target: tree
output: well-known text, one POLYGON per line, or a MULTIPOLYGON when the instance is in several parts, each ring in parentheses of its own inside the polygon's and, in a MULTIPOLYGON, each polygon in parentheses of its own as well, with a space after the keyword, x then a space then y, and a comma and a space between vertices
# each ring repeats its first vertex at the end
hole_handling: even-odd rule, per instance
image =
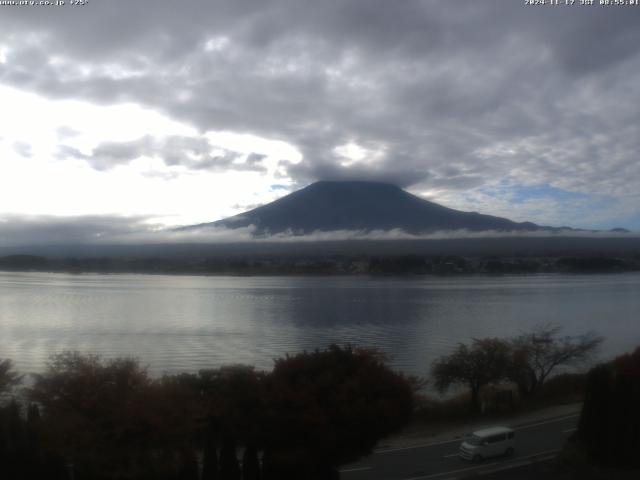
POLYGON ((10 359, 0 360, 0 400, 4 394, 10 394, 13 388, 21 383, 23 377, 17 373, 14 369, 13 363, 10 359))
POLYGON ((202 478, 204 480, 219 480, 218 469, 218 462, 216 445, 215 441, 212 437, 211 432, 206 432, 205 434, 203 455, 202 478))
POLYGON ((253 444, 249 444, 245 449, 243 454, 242 469, 242 480, 260 480, 260 465, 258 457, 258 452, 257 447, 253 444))
POLYGON ((145 369, 134 359, 123 359, 105 360, 93 355, 82 355, 76 352, 68 352, 52 356, 44 373, 37 375, 29 392, 30 398, 42 407, 42 419, 50 445, 54 445, 65 458, 74 463, 78 475, 93 478, 109 478, 115 476, 126 476, 127 472, 147 467, 147 455, 155 441, 151 422, 153 406, 148 402, 151 382, 145 369))
POLYGON ((202 475, 204 479, 227 478, 236 478, 241 474, 235 451, 235 443, 242 445, 250 452, 260 443, 264 433, 264 421, 266 409, 266 399, 264 383, 266 375, 247 365, 230 365, 214 369, 203 369, 196 374, 186 373, 164 377, 163 382, 179 386, 185 391, 190 392, 196 404, 188 409, 194 413, 196 422, 193 429, 198 445, 204 450, 202 475))
POLYGON ((328 349, 302 353, 278 359, 271 374, 267 378, 268 415, 264 441, 264 478, 277 478, 281 480, 292 478, 334 478, 336 467, 369 453, 380 439, 398 430, 409 421, 413 408, 413 382, 385 366, 384 357, 376 351, 332 345, 328 349))
POLYGON ((640 464, 638 453, 640 449, 640 387, 640 346, 633 353, 620 356, 615 361, 593 367, 587 375, 587 387, 577 433, 578 439, 591 461, 617 467, 638 468, 640 464))
POLYGON ((475 412, 480 411, 479 393, 482 387, 490 383, 500 381, 505 377, 510 357, 510 349, 508 343, 497 338, 488 338, 484 339, 473 339, 471 346, 460 344, 452 354, 443 356, 436 360, 432 366, 432 375, 435 380, 435 386, 443 394, 451 385, 460 384, 468 386, 471 391, 470 408, 475 412))
MULTIPOLYGON (((156 446, 165 449, 186 451, 193 445, 197 431, 202 430, 204 419, 204 411, 201 400, 196 391, 186 384, 182 375, 175 376, 166 375, 151 382, 149 386, 142 391, 142 397, 140 401, 145 410, 141 419, 146 427, 148 435, 156 446)), ((203 439, 200 444, 204 443, 203 439)))
POLYGON ((209 439, 215 444, 221 443, 223 433, 230 433, 238 442, 246 444, 256 442, 262 433, 262 421, 266 407, 265 388, 264 384, 266 376, 263 372, 256 372, 253 366, 241 365, 230 365, 215 369, 204 369, 195 374, 184 373, 170 378, 194 394, 198 399, 201 417, 201 437, 209 439))
POLYGON ((0 463, 4 474, 11 478, 18 477, 24 468, 28 455, 26 437, 26 431, 24 423, 21 417, 20 407, 13 398, 8 405, 0 410, 0 463))
POLYGON ((181 451, 179 455, 179 467, 177 476, 178 480, 198 480, 198 462, 196 453, 193 449, 187 448, 181 451))
POLYGON ((236 445, 235 441, 231 435, 226 432, 223 436, 220 455, 220 480, 240 480, 241 474, 240 466, 236 454, 236 445))
POLYGON ((512 355, 508 370, 507 377, 517 385, 520 393, 524 397, 531 397, 541 388, 545 381, 555 369, 561 366, 576 366, 589 360, 596 352, 604 339, 592 332, 576 336, 559 336, 562 327, 545 324, 537 326, 530 332, 522 334, 511 341, 512 355))

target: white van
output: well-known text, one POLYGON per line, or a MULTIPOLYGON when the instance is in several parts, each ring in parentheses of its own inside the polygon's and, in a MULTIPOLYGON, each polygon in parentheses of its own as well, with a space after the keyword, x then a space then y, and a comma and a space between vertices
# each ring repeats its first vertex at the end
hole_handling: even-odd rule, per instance
POLYGON ((515 447, 515 433, 513 429, 506 427, 493 427, 474 432, 466 437, 460 446, 459 451, 459 456, 466 460, 479 461, 488 457, 503 455, 509 456, 513 455, 515 447))

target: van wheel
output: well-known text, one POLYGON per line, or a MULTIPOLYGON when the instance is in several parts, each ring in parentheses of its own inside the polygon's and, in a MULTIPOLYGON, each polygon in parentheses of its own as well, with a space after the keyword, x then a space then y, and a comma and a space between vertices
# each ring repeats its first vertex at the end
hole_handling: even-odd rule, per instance
POLYGON ((479 462, 481 461, 483 457, 481 455, 477 454, 473 456, 472 461, 475 462, 479 462))
POLYGON ((505 455, 508 457, 511 457, 514 453, 514 449, 511 447, 510 447, 505 451, 505 455))

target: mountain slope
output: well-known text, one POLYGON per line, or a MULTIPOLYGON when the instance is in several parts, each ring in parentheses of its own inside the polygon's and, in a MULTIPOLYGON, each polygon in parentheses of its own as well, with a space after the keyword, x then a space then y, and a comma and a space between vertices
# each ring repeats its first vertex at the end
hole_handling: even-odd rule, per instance
POLYGON ((420 233, 437 231, 466 229, 472 231, 496 230, 501 231, 532 231, 544 228, 529 222, 519 223, 503 218, 471 212, 464 212, 448 208, 415 196, 394 185, 384 183, 349 181, 320 181, 270 203, 241 214, 214 222, 201 224, 182 228, 187 229, 214 227, 238 228, 254 225, 258 234, 277 233, 290 231, 296 234, 310 233, 314 231, 354 230, 363 231, 401 229, 410 233, 420 233))

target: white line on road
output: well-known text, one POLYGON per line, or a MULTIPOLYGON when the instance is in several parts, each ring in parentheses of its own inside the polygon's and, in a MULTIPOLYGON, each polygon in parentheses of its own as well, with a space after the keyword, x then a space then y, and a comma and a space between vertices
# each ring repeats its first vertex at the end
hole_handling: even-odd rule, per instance
POLYGON ((424 448, 433 446, 460 442, 462 438, 458 438, 452 440, 422 444, 405 447, 391 448, 374 451, 375 454, 395 452, 398 451, 409 450, 413 449, 424 448))
MULTIPOLYGON (((493 468, 480 472, 480 475, 485 475, 507 470, 533 464, 537 462, 541 462, 555 458, 558 452, 553 453, 537 457, 536 459, 529 460, 525 460, 518 462, 506 465, 499 465, 493 468)), ((453 479, 442 479, 445 480, 456 480, 458 479, 453 479)))
POLYGON ((411 477, 404 480, 424 480, 434 478, 475 470, 480 470, 490 466, 502 466, 505 470, 509 467, 513 467, 528 463, 527 460, 536 457, 541 457, 552 454, 556 454, 559 450, 550 450, 541 452, 522 457, 506 462, 500 461, 455 470, 416 477, 411 477))
POLYGON ((553 423, 565 420, 572 418, 577 417, 581 414, 577 413, 558 418, 548 420, 526 425, 519 427, 516 428, 516 430, 520 430, 534 427, 546 424, 553 423))
POLYGON ((362 467, 356 467, 347 469, 339 470, 340 473, 352 472, 369 470, 372 468, 369 466, 364 466, 362 467))
POLYGON ((457 453, 452 453, 454 454, 444 455, 444 458, 448 458, 457 457, 460 455, 457 453))
MULTIPOLYGON (((424 448, 434 446, 461 442, 462 438, 460 437, 454 439, 445 441, 435 442, 415 445, 404 447, 388 448, 375 450, 374 454, 392 453, 393 452, 424 448)), ((578 413, 556 418, 539 422, 518 427, 514 430, 521 430, 538 426, 551 423, 558 422, 579 416, 581 414, 578 413)))

